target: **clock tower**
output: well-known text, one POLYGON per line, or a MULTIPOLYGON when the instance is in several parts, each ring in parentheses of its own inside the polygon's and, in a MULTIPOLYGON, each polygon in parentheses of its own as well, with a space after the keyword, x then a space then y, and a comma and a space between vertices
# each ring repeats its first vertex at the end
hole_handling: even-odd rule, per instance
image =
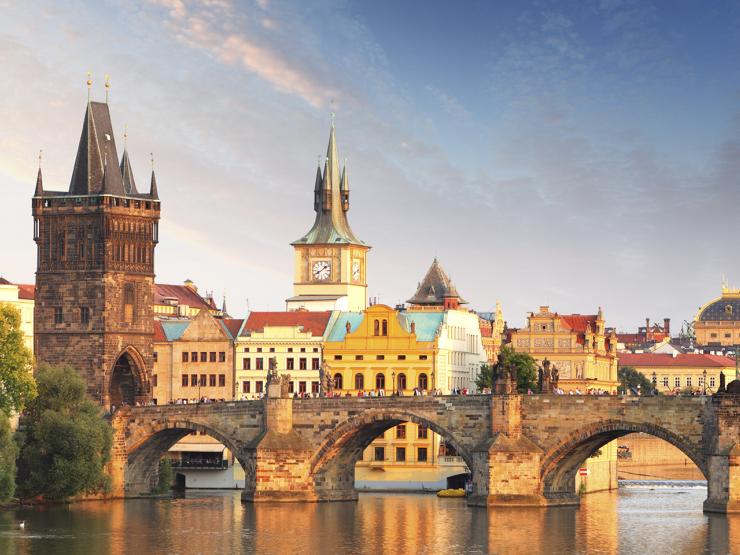
POLYGON ((317 166, 314 193, 314 210, 316 214, 315 222, 308 233, 292 243, 295 259, 294 296, 286 300, 286 309, 291 310, 302 309, 319 311, 330 310, 360 311, 367 308, 366 259, 370 247, 355 236, 348 222, 347 215, 349 208, 349 180, 346 164, 340 173, 336 145, 334 124, 332 122, 326 159, 323 170, 317 166))

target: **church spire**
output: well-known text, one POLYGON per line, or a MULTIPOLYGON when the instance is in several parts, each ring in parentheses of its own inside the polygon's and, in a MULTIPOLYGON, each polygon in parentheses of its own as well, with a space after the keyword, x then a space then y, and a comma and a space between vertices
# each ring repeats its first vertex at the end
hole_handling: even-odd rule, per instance
POLYGON ((138 194, 134 178, 128 153, 126 145, 124 147, 124 151, 120 166, 123 183, 124 193, 127 195, 134 194, 138 194))
POLYGON ((343 211, 346 212, 349 210, 349 182, 347 167, 347 162, 345 158, 345 162, 342 170, 341 177, 340 192, 341 190, 342 205, 343 211))
POLYGON ((321 170, 320 155, 319 157, 319 161, 317 165, 317 171, 315 180, 314 199, 314 211, 318 212, 321 208, 321 204, 322 200, 321 196, 322 192, 322 174, 321 170))
POLYGON ((154 157, 153 153, 150 153, 152 171, 151 175, 150 190, 150 197, 154 200, 159 200, 154 167, 154 157))
POLYGON ((35 191, 34 196, 43 196, 43 185, 41 165, 42 157, 42 150, 39 151, 38 160, 39 160, 37 178, 35 191))

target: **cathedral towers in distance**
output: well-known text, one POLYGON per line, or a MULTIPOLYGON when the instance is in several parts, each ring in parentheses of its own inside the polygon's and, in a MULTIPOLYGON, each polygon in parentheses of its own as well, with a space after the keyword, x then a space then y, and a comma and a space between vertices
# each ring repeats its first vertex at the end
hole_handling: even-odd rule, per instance
POLYGON ((38 247, 34 320, 35 352, 39 363, 70 364, 80 372, 86 381, 90 395, 106 406, 146 402, 151 398, 150 371, 153 363, 152 342, 154 330, 153 302, 154 252, 157 244, 160 204, 153 170, 148 194, 138 192, 126 148, 119 163, 108 103, 88 101, 81 136, 68 192, 44 190, 40 168, 32 204, 35 241, 38 247))

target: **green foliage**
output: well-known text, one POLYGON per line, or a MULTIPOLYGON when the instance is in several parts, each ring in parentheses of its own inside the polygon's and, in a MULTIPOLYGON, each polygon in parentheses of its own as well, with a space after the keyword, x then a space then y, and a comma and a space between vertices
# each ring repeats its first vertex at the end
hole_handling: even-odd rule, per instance
POLYGON ((16 468, 16 459, 18 452, 17 447, 13 439, 9 418, 0 412, 0 501, 6 501, 13 497, 15 490, 16 468))
POLYGON ((626 366, 618 368, 618 379, 620 383, 619 389, 620 393, 629 392, 631 388, 638 392, 639 390, 641 395, 651 395, 654 388, 652 382, 642 373, 632 367, 626 366), (638 391, 638 385, 640 386, 638 391))
POLYGON ((63 500, 81 493, 94 493, 104 491, 108 488, 108 477, 105 472, 105 465, 109 459, 112 441, 112 427, 102 416, 100 407, 85 397, 85 383, 73 367, 67 366, 53 366, 43 365, 37 370, 38 397, 28 405, 28 416, 23 420, 26 426, 25 439, 19 459, 18 483, 20 494, 24 497, 42 496, 51 500, 63 500))
POLYGON ((158 482, 155 493, 164 493, 170 490, 174 479, 174 473, 170 459, 166 458, 160 460, 158 482))
POLYGON ((19 311, 15 307, 5 304, 0 304, 0 410, 9 416, 12 412, 18 412, 35 396, 35 384, 32 374, 33 356, 25 346, 23 334, 20 328, 21 318, 19 311))
POLYGON ((536 391, 537 383, 537 364, 533 357, 526 353, 518 353, 510 346, 504 346, 501 350, 496 364, 482 364, 480 372, 476 381, 476 385, 479 390, 486 388, 494 389, 494 377, 496 369, 502 369, 506 364, 517 369, 517 392, 526 394, 528 390, 536 391))

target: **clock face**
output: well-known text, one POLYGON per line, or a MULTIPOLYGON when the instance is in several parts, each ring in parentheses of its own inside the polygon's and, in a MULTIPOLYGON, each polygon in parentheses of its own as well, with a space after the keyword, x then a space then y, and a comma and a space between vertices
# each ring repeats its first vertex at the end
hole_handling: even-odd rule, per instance
POLYGON ((312 271, 313 279, 323 281, 329 279, 331 272, 331 265, 329 261, 318 261, 313 264, 312 271))
POLYGON ((352 277, 354 281, 359 281, 360 279, 360 261, 358 260, 354 260, 352 264, 352 277))

